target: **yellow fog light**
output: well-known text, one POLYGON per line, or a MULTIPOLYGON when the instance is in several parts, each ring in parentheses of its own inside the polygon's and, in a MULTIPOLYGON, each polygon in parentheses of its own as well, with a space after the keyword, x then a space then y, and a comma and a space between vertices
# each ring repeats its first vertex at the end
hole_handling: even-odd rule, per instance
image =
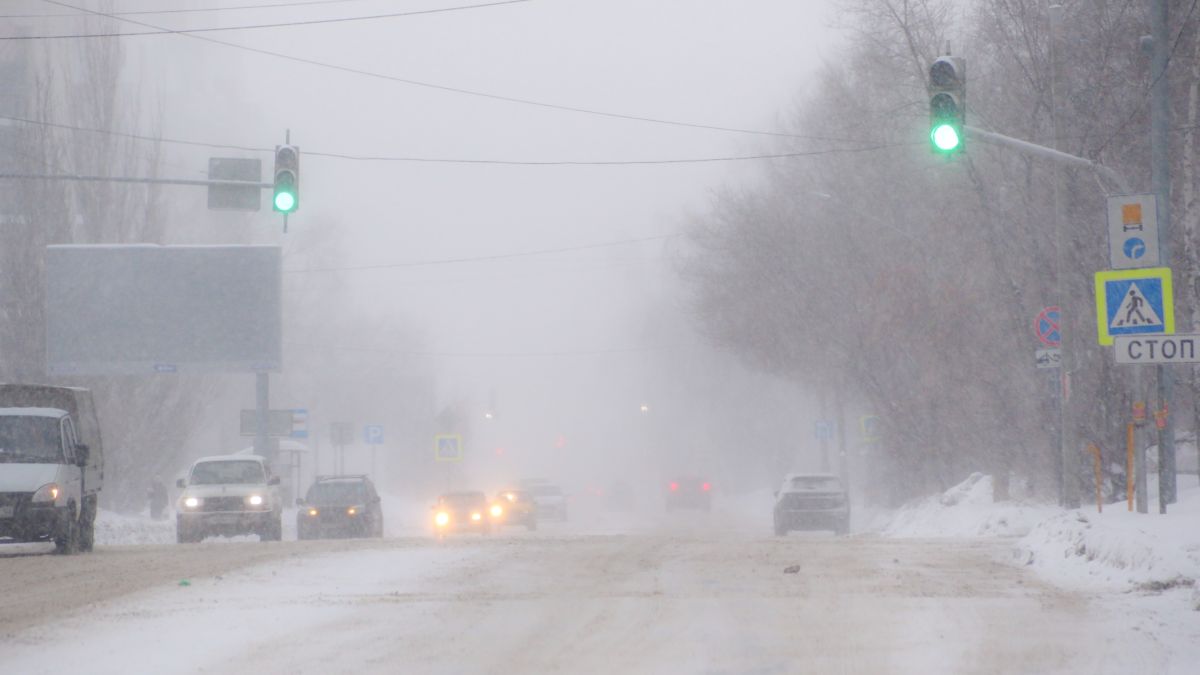
POLYGON ((481 520, 482 518, 482 514, 478 512, 475 512, 471 513, 471 520, 476 522, 481 520))
POLYGON ((308 515, 312 517, 316 517, 319 513, 318 509, 314 508, 310 508, 309 510, 308 508, 308 515))
POLYGON ((490 511, 491 516, 495 518, 500 517, 503 513, 503 509, 500 505, 496 504, 491 506, 490 511))
POLYGON ((354 507, 349 507, 347 510, 347 514, 351 516, 353 516, 357 514, 357 509, 354 507))
POLYGON ((449 522, 450 518, 448 513, 444 512, 438 512, 435 517, 435 521, 436 525, 441 526, 446 526, 449 522))

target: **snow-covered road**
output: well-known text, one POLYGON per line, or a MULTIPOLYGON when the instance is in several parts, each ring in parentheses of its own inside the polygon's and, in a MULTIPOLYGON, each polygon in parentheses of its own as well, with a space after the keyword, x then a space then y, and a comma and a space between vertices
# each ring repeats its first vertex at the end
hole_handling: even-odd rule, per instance
POLYGON ((0 559, 4 605, 0 634, 5 673, 59 673, 65 664, 80 664, 89 673, 155 672, 360 673, 1089 673, 1169 672, 1168 654, 1151 634, 1128 631, 1084 596, 1046 585, 1003 559, 1011 556, 1011 543, 893 540, 864 537, 795 536, 779 539, 687 527, 657 533, 581 535, 564 531, 488 538, 465 537, 440 544, 416 539, 363 542, 218 543, 195 546, 114 548, 75 558, 45 557, 0 559), (93 563, 95 591, 81 599, 54 596, 63 579, 85 580, 93 563))

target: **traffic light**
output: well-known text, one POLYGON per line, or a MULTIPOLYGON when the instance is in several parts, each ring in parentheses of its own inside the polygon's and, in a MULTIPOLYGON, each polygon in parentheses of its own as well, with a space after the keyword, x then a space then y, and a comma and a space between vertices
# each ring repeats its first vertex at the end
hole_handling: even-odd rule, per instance
POLYGON ((965 61, 962 57, 942 56, 934 61, 930 68, 930 137, 932 148, 935 152, 948 155, 955 154, 963 150, 965 141, 965 61))
POLYGON ((285 214, 289 214, 297 210, 299 205, 299 148, 291 145, 278 145, 275 151, 274 185, 272 205, 274 210, 285 214))

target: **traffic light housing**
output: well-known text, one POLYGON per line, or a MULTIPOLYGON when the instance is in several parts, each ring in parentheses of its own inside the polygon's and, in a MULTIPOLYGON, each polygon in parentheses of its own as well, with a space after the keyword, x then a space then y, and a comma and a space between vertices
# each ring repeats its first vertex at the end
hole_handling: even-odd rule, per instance
POLYGON ((274 211, 289 214, 297 210, 299 205, 299 150, 297 146, 287 145, 278 145, 275 150, 275 158, 272 207, 274 211))
POLYGON ((965 144, 965 94, 966 68, 964 58, 948 56, 938 57, 929 68, 930 114, 930 140, 933 151, 940 154, 951 155, 963 151, 965 144))

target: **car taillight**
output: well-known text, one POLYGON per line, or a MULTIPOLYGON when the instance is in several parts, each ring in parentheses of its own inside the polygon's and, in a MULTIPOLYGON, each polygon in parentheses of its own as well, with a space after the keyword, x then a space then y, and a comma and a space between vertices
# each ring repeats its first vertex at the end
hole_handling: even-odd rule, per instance
POLYGON ((702 491, 708 492, 711 488, 711 484, 707 482, 706 482, 701 485, 702 491))
POLYGON ((679 485, 677 482, 671 482, 669 485, 669 489, 673 492, 678 491, 679 485))

